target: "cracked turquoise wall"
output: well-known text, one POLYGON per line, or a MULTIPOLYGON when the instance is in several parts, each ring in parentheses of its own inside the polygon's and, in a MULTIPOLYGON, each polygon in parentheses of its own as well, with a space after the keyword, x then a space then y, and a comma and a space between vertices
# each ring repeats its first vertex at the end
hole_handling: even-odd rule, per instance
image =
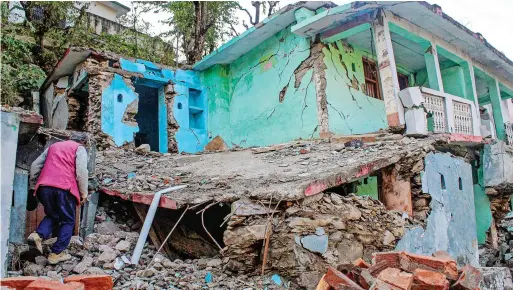
MULTIPOLYGON (((209 140, 220 135, 229 147, 236 146, 246 147, 255 146, 263 146, 285 142, 300 138, 305 139, 319 137, 319 122, 317 114, 317 95, 312 66, 307 66, 297 88, 295 71, 310 55, 310 40, 295 35, 287 28, 268 39, 229 65, 217 65, 201 72, 201 84, 208 92, 209 120, 208 124, 209 140), (284 95, 280 98, 280 92, 285 88, 284 95)), ((326 91, 328 107, 329 132, 336 134, 357 134, 373 132, 387 127, 384 102, 367 96, 362 92, 364 81, 362 58, 362 51, 348 48, 340 50, 335 46, 328 46, 323 50, 326 80, 326 91), (355 82, 355 88, 349 88, 355 82)))
POLYGON ((112 137, 113 140, 117 146, 121 146, 125 142, 132 142, 134 139, 134 133, 139 131, 138 125, 128 125, 122 122, 123 115, 128 105, 138 98, 137 94, 127 85, 119 74, 114 74, 114 77, 109 86, 104 89, 102 93, 101 124, 102 131, 112 137), (117 96, 122 94, 122 101, 119 103, 117 96))
POLYGON ((327 85, 326 91, 328 106, 329 126, 330 132, 337 134, 350 135, 374 132, 387 127, 386 114, 384 102, 380 100, 366 96, 364 92, 364 86, 365 82, 363 68, 362 56, 362 51, 348 46, 339 41, 328 45, 328 48, 322 49, 325 55, 324 60, 327 67, 326 74, 327 85))

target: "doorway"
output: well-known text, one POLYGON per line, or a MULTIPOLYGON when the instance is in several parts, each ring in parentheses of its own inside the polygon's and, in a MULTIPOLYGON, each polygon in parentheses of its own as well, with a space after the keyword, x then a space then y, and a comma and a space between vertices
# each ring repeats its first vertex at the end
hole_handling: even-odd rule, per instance
POLYGON ((135 84, 135 92, 139 95, 138 111, 135 117, 139 127, 139 131, 135 135, 135 145, 139 146, 142 144, 149 144, 151 151, 159 151, 159 132, 158 109, 158 96, 159 92, 158 88, 147 86, 143 84, 135 84))

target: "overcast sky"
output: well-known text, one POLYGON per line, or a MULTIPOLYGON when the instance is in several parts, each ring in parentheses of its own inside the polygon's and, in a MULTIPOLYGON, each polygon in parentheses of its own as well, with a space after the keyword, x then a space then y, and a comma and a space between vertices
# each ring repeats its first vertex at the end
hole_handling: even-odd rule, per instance
MULTIPOLYGON (((508 58, 513 60, 513 23, 512 25, 513 0, 490 0, 486 1, 478 0, 438 0, 434 1, 427 1, 433 4, 437 4, 442 7, 442 11, 470 29, 475 32, 479 32, 496 48, 504 53, 508 58)), ((157 34, 161 32, 166 31, 166 27, 159 23, 160 20, 168 18, 169 15, 162 14, 156 15, 152 13, 145 16, 145 20, 150 22, 153 26, 152 31, 157 34)), ((251 11, 253 11, 250 1, 240 1, 241 5, 251 11)), ((245 19, 248 23, 248 16, 240 10, 237 15, 241 19, 245 19)), ((280 8, 298 1, 280 1, 280 8)), ((339 5, 351 2, 353 1, 332 1, 339 5)), ((239 32, 243 32, 245 29, 241 24, 237 28, 239 32)), ((127 4, 130 1, 121 1, 127 4)))

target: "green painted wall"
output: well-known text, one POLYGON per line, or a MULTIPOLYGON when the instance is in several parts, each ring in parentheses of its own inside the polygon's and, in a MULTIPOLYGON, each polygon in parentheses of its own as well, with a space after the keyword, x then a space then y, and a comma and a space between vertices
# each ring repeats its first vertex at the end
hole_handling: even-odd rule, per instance
POLYGON ((370 177, 363 178, 359 180, 359 185, 357 185, 356 190, 356 195, 361 196, 369 196, 374 199, 377 200, 379 199, 378 192, 378 181, 376 176, 368 176, 370 177))
POLYGON ((364 92, 364 86, 365 82, 363 68, 362 57, 363 51, 345 45, 340 41, 328 45, 323 51, 325 56, 324 61, 327 68, 326 73, 327 86, 326 91, 328 106, 329 128, 330 132, 346 135, 374 132, 387 127, 386 115, 384 101, 366 96, 364 92))
POLYGON ((441 69, 441 72, 444 90, 446 93, 464 98, 466 98, 465 82, 463 69, 459 66, 454 66, 441 69))
MULTIPOLYGON (((296 80, 294 72, 310 55, 310 40, 299 37, 290 32, 290 27, 279 32, 227 66, 215 66, 201 72, 202 85, 207 91, 209 106, 208 130, 210 139, 220 135, 229 147, 236 145, 242 147, 263 146, 285 142, 301 138, 319 138, 316 85, 312 77, 313 69, 308 69, 296 88, 295 84, 296 80), (285 94, 280 97, 283 87, 287 87, 285 94)), ((323 49, 325 66, 329 127, 330 132, 337 134, 353 134, 373 132, 387 127, 385 109, 383 101, 367 97, 362 91, 364 82, 362 52, 357 49, 352 49, 338 42, 323 49)))
MULTIPOLYGON (((492 215, 490 207, 490 202, 488 197, 485 192, 485 185, 483 173, 484 167, 482 161, 479 167, 472 163, 472 171, 474 183, 474 202, 476 217, 476 221, 477 239, 479 244, 485 244, 487 236, 487 231, 490 229, 492 220, 492 215)), ((481 152, 481 156, 480 160, 483 160, 483 152, 481 152)))

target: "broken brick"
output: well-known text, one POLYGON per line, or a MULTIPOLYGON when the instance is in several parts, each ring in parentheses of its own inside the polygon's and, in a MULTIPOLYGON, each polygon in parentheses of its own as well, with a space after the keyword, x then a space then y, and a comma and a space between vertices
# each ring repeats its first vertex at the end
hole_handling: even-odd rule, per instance
POLYGON ((370 274, 374 277, 377 277, 381 271, 382 271, 390 267, 388 262, 386 261, 382 261, 373 265, 368 269, 370 274))
POLYGON ((14 288, 24 288, 34 281, 41 278, 33 276, 21 276, 19 277, 15 277, 0 279, 0 286, 4 286, 14 288))
POLYGON ((353 263, 354 266, 362 269, 366 269, 370 268, 370 265, 361 258, 357 258, 359 259, 356 259, 353 263))
POLYGON ((375 279, 370 273, 367 269, 363 269, 359 275, 358 278, 358 283, 365 289, 369 289, 371 285, 372 285, 375 283, 375 279))
POLYGON ((85 288, 84 284, 75 282, 75 283, 64 284, 60 282, 41 278, 36 280, 32 282, 27 286, 23 289, 30 290, 84 290, 85 288))
POLYGON ((399 266, 400 256, 402 252, 378 252, 372 254, 372 264, 376 264, 383 261, 387 261, 390 265, 390 267, 398 268, 399 266))
POLYGON ((444 274, 436 272, 421 269, 417 269, 413 274, 412 281, 409 289, 414 290, 444 290, 449 289, 449 283, 446 278, 444 274))
POLYGON ((397 268, 388 268, 384 270, 378 275, 378 279, 391 285, 398 288, 398 289, 407 290, 411 282, 412 278, 412 274, 410 273, 404 272, 397 268))
POLYGON ((465 265, 461 270, 461 273, 459 278, 452 287, 452 289, 463 290, 475 290, 480 289, 479 286, 483 277, 482 273, 477 269, 476 268, 469 265, 465 265))
POLYGON ((433 257, 437 258, 453 260, 452 256, 447 252, 442 250, 438 251, 437 251, 433 253, 433 257))
POLYGON ((400 256, 400 268, 408 272, 413 272, 417 269, 422 269, 441 273, 445 275, 448 279, 453 280, 458 280, 458 273, 456 261, 452 259, 431 257, 429 256, 412 254, 410 253, 402 252, 400 256))
POLYGON ((335 289, 343 289, 360 290, 364 290, 360 286, 343 274, 335 269, 330 267, 325 275, 321 279, 318 284, 316 290, 326 290, 334 288, 335 289))
POLYGON ((113 285, 113 281, 111 276, 107 275, 75 275, 73 276, 69 276, 64 279, 64 283, 76 282, 80 282, 84 284, 87 289, 104 290, 108 290, 112 289, 113 285))

